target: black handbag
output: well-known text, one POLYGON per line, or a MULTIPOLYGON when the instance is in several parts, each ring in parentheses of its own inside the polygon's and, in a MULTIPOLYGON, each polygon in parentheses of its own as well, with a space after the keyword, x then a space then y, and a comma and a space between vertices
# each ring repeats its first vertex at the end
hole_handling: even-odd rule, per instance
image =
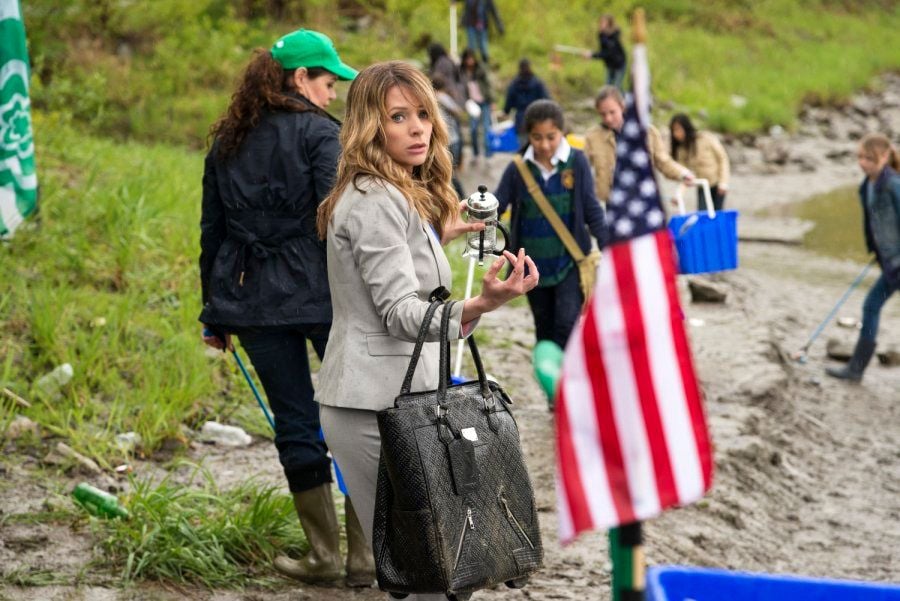
POLYGON ((441 321, 440 377, 437 390, 410 393, 411 384, 430 323, 441 300, 431 303, 422 323, 401 391, 393 406, 376 414, 382 443, 377 485, 373 535, 373 544, 379 587, 399 599, 410 593, 445 593, 450 600, 461 601, 468 599, 473 591, 500 583, 519 589, 542 564, 542 545, 532 486, 522 455, 517 425, 510 410, 511 399, 497 383, 487 380, 473 336, 467 338, 479 379, 455 385, 450 383, 450 346, 448 331, 452 303, 446 304, 441 321))

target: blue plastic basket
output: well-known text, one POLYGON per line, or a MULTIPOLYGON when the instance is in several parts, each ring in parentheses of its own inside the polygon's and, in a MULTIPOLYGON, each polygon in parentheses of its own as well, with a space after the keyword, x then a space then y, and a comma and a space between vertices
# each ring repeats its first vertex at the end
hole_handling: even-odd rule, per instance
POLYGON ((674 566, 659 566, 648 569, 646 595, 647 601, 818 601, 900 601, 900 585, 857 581, 809 578, 797 576, 760 573, 736 572, 715 569, 674 566))
POLYGON ((517 137, 514 124, 508 123, 509 124, 493 126, 487 130, 487 141, 491 152, 517 152, 519 148, 518 138, 517 137))
POLYGON ((675 199, 679 207, 680 214, 672 217, 669 222, 669 229, 674 239, 681 274, 709 273, 734 269, 738 267, 737 246, 737 211, 731 210, 718 211, 714 209, 708 180, 697 178, 693 183, 704 194, 707 210, 689 213, 685 213, 683 196, 686 188, 685 183, 680 184, 675 193, 675 199))
POLYGON ((680 273, 686 274, 707 273, 736 269, 738 264, 737 210, 721 210, 712 217, 705 212, 697 212, 674 216, 670 219, 669 228, 674 239, 678 257, 680 273))

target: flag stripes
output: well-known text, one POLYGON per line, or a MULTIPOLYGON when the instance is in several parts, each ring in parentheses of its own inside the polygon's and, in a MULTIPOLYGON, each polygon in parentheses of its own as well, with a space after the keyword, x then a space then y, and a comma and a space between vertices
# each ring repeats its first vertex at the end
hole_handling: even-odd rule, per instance
POLYGON ((560 538, 568 542, 581 531, 611 527, 653 517, 666 507, 688 503, 700 498, 711 483, 710 449, 695 374, 688 349, 674 283, 675 267, 669 232, 665 229, 607 248, 590 308, 567 346, 557 405, 558 486, 560 513, 560 538))

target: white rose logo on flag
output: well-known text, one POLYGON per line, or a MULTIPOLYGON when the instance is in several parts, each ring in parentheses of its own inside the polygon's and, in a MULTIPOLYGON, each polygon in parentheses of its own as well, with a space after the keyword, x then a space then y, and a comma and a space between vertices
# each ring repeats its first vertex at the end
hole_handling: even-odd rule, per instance
POLYGON ((33 155, 34 150, 29 109, 31 104, 28 98, 18 93, 0 107, 0 144, 6 153, 14 153, 21 159, 25 159, 33 155))

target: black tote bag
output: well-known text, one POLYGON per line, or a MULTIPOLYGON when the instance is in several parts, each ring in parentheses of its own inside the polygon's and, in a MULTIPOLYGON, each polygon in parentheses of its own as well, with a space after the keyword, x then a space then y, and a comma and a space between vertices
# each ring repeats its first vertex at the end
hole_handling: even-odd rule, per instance
POLYGON ((374 518, 373 543, 379 587, 399 599, 410 593, 444 593, 452 600, 466 600, 473 591, 503 582, 513 588, 521 588, 542 563, 542 546, 532 486, 521 452, 518 428, 510 410, 511 400, 498 383, 487 380, 473 336, 467 339, 479 379, 455 385, 450 385, 450 347, 448 332, 452 302, 444 307, 440 329, 441 349, 439 382, 436 391, 409 392, 430 322, 441 301, 432 302, 419 330, 418 337, 400 393, 393 407, 378 412, 377 418, 382 442, 374 518))

